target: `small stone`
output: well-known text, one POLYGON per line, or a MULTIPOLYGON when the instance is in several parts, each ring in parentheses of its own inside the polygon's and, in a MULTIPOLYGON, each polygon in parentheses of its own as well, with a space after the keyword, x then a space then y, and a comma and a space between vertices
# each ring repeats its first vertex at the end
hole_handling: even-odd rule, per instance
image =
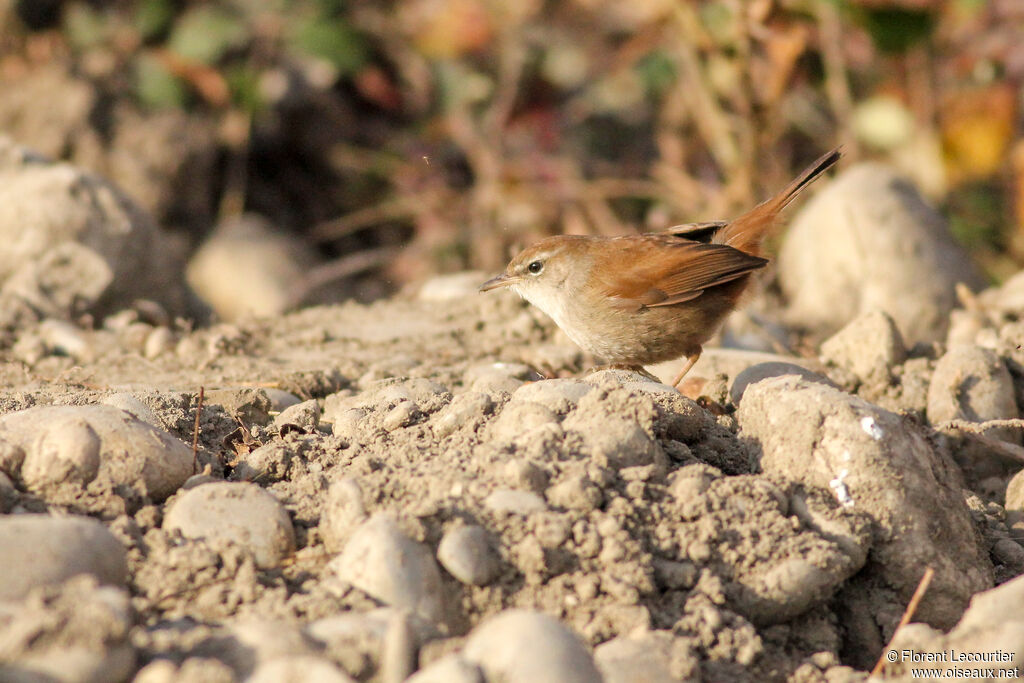
POLYGON ((420 412, 418 407, 414 401, 404 400, 398 403, 385 414, 380 425, 387 431, 394 431, 412 424, 420 412))
POLYGON ((476 524, 452 529, 445 533, 438 547, 437 557, 442 566, 453 576, 462 583, 480 586, 488 585, 500 572, 500 561, 489 541, 485 530, 476 524))
POLYGON ((270 402, 270 411, 280 413, 293 406, 302 403, 302 399, 290 392, 277 388, 269 387, 262 390, 270 402))
POLYGON ((521 435, 534 429, 548 425, 558 425, 558 416, 548 408, 532 402, 526 403, 522 402, 516 403, 510 402, 492 423, 490 428, 492 439, 501 442, 512 443, 521 435))
POLYGON ((61 582, 77 574, 89 574, 96 577, 101 583, 121 587, 125 585, 128 571, 126 549, 102 523, 86 517, 55 517, 33 514, 0 516, 0 566, 4 567, 4 579, 0 584, 0 600, 19 600, 24 598, 32 588, 61 582))
POLYGON ((1017 573, 1024 569, 1024 550, 1018 542, 1008 538, 1004 538, 996 541, 992 548, 992 556, 999 563, 1009 567, 1017 573))
POLYGON ((542 468, 532 461, 524 459, 517 459, 506 463, 505 472, 508 481, 519 488, 537 493, 543 492, 548 483, 548 475, 542 468))
POLYGON ((69 419, 52 422, 27 456, 21 468, 21 477, 30 490, 39 491, 64 482, 69 482, 84 486, 95 478, 99 469, 101 441, 88 422, 80 417, 69 416, 69 419))
POLYGON ((581 434, 590 452, 594 457, 607 460, 608 464, 615 468, 627 468, 652 464, 665 457, 660 447, 636 420, 608 416, 599 426, 594 424, 589 415, 585 417, 574 414, 565 423, 566 430, 575 430, 581 434))
POLYGON ((143 355, 148 359, 153 359, 170 352, 174 349, 175 343, 174 334, 169 328, 160 326, 152 329, 146 336, 143 346, 143 355))
POLYGON ((358 408, 352 408, 341 411, 335 412, 333 418, 332 431, 333 435, 346 439, 354 439, 358 433, 359 428, 366 416, 366 411, 358 408))
POLYGON ((41 406, 6 414, 0 418, 0 439, 21 448, 25 454, 21 475, 29 489, 55 501, 61 501, 81 495, 81 485, 98 478, 114 489, 132 490, 138 495, 161 501, 178 488, 192 472, 193 461, 191 449, 174 437, 120 409, 105 405, 41 406))
POLYGON ((341 554, 329 563, 328 568, 340 578, 388 605, 406 609, 431 623, 440 623, 443 617, 440 570, 431 552, 424 546, 406 537, 392 520, 379 513, 363 523, 352 535, 341 554))
POLYGON ((603 494, 600 488, 593 483, 584 474, 575 474, 570 476, 561 482, 548 488, 545 495, 551 504, 558 507, 585 512, 593 511, 599 507, 603 501, 603 494))
POLYGON ((906 361, 907 353, 900 333, 891 317, 882 311, 874 310, 859 315, 821 345, 821 353, 823 360, 846 370, 863 381, 874 383, 886 383, 890 380, 892 368, 906 361))
POLYGON ((124 411, 144 422, 162 430, 166 429, 164 423, 154 411, 145 403, 133 394, 122 392, 104 397, 100 402, 104 405, 109 405, 124 411))
POLYGON ((175 500, 165 515, 163 525, 164 530, 178 530, 187 538, 204 540, 213 547, 228 545, 240 546, 251 553, 257 565, 262 568, 280 567, 281 562, 295 550, 295 538, 291 522, 287 513, 275 497, 253 483, 216 482, 203 484, 187 491, 175 500))
POLYGON ((487 275, 481 271, 467 271, 451 274, 436 275, 427 280, 421 285, 417 294, 417 299, 421 301, 434 302, 446 302, 462 300, 468 297, 477 295, 481 283, 487 279, 487 275))
POLYGON ((462 653, 464 659, 479 666, 483 670, 487 680, 498 680, 508 683, 600 683, 602 678, 588 649, 574 633, 550 616, 532 611, 512 609, 503 611, 474 629, 469 635, 462 653))
POLYGON ((285 409, 274 418, 274 425, 280 430, 286 425, 292 425, 297 426, 307 431, 315 431, 321 416, 321 409, 317 400, 312 399, 291 406, 285 409))
POLYGON ((487 394, 476 391, 469 391, 455 397, 448 406, 441 410, 431 422, 431 426, 434 433, 438 438, 444 438, 450 435, 465 425, 475 425, 482 421, 493 409, 494 404, 492 400, 487 394))
POLYGON ((478 666, 467 661, 457 654, 451 654, 440 658, 407 679, 406 683, 485 683, 483 673, 478 666))
POLYGON ((493 512, 515 514, 525 516, 535 512, 546 510, 547 506, 543 498, 532 492, 504 489, 500 489, 491 493, 484 501, 484 506, 493 512))
POLYGON ((244 679, 249 683, 357 683, 327 660, 311 655, 289 655, 270 660, 257 667, 250 677, 244 679))
POLYGON ((534 382, 521 386, 512 395, 511 403, 535 403, 543 406, 554 413, 562 414, 566 413, 574 407, 580 399, 594 388, 592 384, 577 379, 553 379, 534 382))
POLYGON ((245 424, 253 424, 266 425, 270 420, 269 412, 272 405, 263 389, 242 388, 205 391, 204 397, 205 403, 212 405, 221 405, 227 413, 239 419, 245 424))
POLYGON ((333 482, 328 487, 326 503, 321 514, 320 532, 328 552, 338 552, 342 550, 354 530, 366 521, 366 512, 363 501, 362 492, 357 481, 351 478, 344 478, 333 482))
POLYGON ((754 364, 743 370, 736 375, 729 390, 730 397, 734 404, 739 404, 747 387, 760 381, 768 378, 789 375, 794 375, 808 381, 820 383, 829 386, 836 386, 832 381, 823 375, 812 371, 802 366, 791 363, 776 361, 754 364))
MULTIPOLYGON (((646 631, 636 635, 623 635, 606 642, 597 647, 594 652, 594 660, 604 677, 605 683, 631 683, 637 681, 648 683, 672 683, 690 676, 681 677, 672 674, 673 634, 667 631, 646 631)), ((695 673, 700 671, 698 656, 694 653, 687 652, 690 656, 686 667, 689 673, 695 673)))
POLYGON ((247 617, 227 623, 225 627, 199 643, 195 648, 195 653, 204 656, 215 657, 225 663, 238 675, 239 679, 246 678, 258 667, 274 659, 291 656, 308 656, 314 654, 316 646, 299 628, 285 621, 251 617, 247 617))

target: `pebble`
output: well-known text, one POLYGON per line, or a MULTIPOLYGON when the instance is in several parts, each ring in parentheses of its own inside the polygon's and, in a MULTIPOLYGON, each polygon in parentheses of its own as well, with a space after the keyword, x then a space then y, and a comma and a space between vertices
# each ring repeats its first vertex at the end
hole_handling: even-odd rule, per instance
POLYGON ((302 403, 301 399, 293 393, 281 389, 270 387, 261 389, 270 402, 270 411, 280 413, 292 406, 302 403))
POLYGON ((433 662, 410 677, 405 683, 486 683, 480 667, 467 661, 457 654, 449 654, 433 662))
POLYGON ((151 425, 120 409, 105 405, 41 406, 6 414, 0 418, 0 438, 24 450, 26 456, 21 466, 22 476, 31 490, 46 497, 65 485, 64 475, 81 485, 97 477, 105 479, 113 487, 125 487, 157 500, 165 498, 178 488, 192 472, 193 460, 190 448, 166 432, 151 425))
POLYGON ((142 421, 164 431, 165 427, 163 422, 157 414, 145 403, 136 396, 132 394, 124 392, 120 392, 106 396, 99 403, 115 407, 128 413, 142 421))
POLYGON ((652 464, 665 457, 658 443, 635 420, 613 416, 607 416, 596 425, 592 415, 575 412, 566 419, 563 425, 566 431, 575 430, 581 435, 590 454, 594 457, 606 460, 610 466, 618 469, 652 464))
POLYGON ((351 440, 355 439, 358 434, 360 426, 366 418, 367 414, 365 410, 357 408, 351 408, 335 412, 331 415, 332 431, 332 435, 351 440))
POLYGON ((270 421, 271 402, 264 390, 245 387, 227 389, 209 390, 204 392, 204 403, 211 405, 220 405, 230 415, 239 419, 246 424, 254 424, 265 425, 270 421))
POLYGON ((867 571, 897 591, 900 600, 908 600, 918 585, 922 567, 933 566, 937 572, 915 617, 943 629, 955 623, 973 593, 993 585, 992 564, 980 548, 980 541, 961 492, 962 480, 957 468, 945 452, 935 449, 919 430, 899 416, 839 390, 786 375, 749 386, 737 413, 742 437, 757 444, 761 451, 760 462, 764 474, 831 491, 839 505, 867 513, 878 527, 872 553, 887 560, 871 564, 867 571))
POLYGON ((547 506, 543 498, 533 492, 504 489, 500 489, 490 493, 483 502, 485 507, 493 512, 515 514, 526 516, 534 512, 546 510, 547 506))
POLYGON ((552 410, 540 404, 520 402, 516 403, 510 402, 492 422, 490 427, 492 439, 500 442, 511 443, 523 434, 545 425, 558 425, 558 417, 552 410))
POLYGON ((482 271, 465 271, 457 273, 437 275, 427 280, 420 286, 417 297, 420 301, 437 302, 447 302, 461 300, 477 294, 480 286, 489 276, 482 271))
MULTIPOLYGON (((691 676, 673 676, 671 672, 674 635, 668 631, 648 631, 635 635, 622 635, 604 643, 594 649, 594 661, 604 677, 604 683, 634 683, 641 680, 647 683, 673 683, 691 676)), ((688 675, 699 672, 699 659, 693 654, 686 663, 688 675)))
POLYGON ((279 431, 286 425, 297 426, 307 431, 314 431, 318 425, 321 415, 321 409, 317 400, 311 399, 287 407, 274 418, 274 424, 279 431))
POLYGON ((255 617, 247 617, 230 622, 195 647, 195 654, 216 658, 228 665, 241 679, 251 675, 254 669, 274 659, 290 656, 307 656, 315 653, 317 645, 297 627, 285 621, 255 617))
MULTIPOLYGON (((927 391, 927 417, 933 425, 952 420, 964 420, 970 422, 984 422, 990 420, 1015 418, 1019 416, 1013 380, 1003 361, 995 351, 975 346, 959 346, 949 349, 937 362, 927 391)), ((954 456, 971 480, 983 479, 988 476, 1001 476, 1004 472, 1004 464, 992 458, 990 447, 967 438, 954 449, 954 456)), ((985 435, 1015 444, 1022 443, 1019 429, 986 429, 985 435)))
POLYGON ((4 651, 0 668, 0 680, 15 682, 93 683, 99 681, 127 681, 136 668, 135 652, 128 638, 133 624, 133 614, 128 593, 123 589, 97 585, 95 577, 80 574, 58 587, 36 588, 24 601, 8 603, 5 607, 3 621, 4 651))
POLYGON ((493 409, 494 403, 487 394, 476 391, 468 391, 454 397, 450 404, 440 411, 431 422, 431 427, 436 437, 443 439, 468 424, 474 425, 485 418, 493 409))
POLYGON ((377 514, 359 526, 352 535, 341 554, 329 563, 328 569, 340 578, 388 605, 406 609, 431 623, 440 623, 443 618, 440 570, 432 554, 425 546, 410 539, 402 533, 394 522, 384 514, 377 514))
POLYGON ((497 576, 501 570, 500 559, 490 543, 486 530, 476 524, 452 529, 446 532, 439 543, 437 554, 438 561, 449 573, 462 583, 480 586, 489 585, 497 576))
POLYGON ((983 282, 963 248, 951 236, 946 220, 925 202, 917 190, 888 167, 878 163, 861 163, 844 170, 833 180, 821 183, 821 190, 797 214, 785 236, 777 261, 780 286, 789 301, 787 316, 790 322, 813 329, 824 327, 839 328, 863 313, 880 309, 891 315, 909 344, 945 338, 949 311, 956 306, 955 287, 961 281, 977 291, 983 282))
POLYGON ((238 545, 250 553, 260 568, 277 568, 295 549, 294 531, 287 512, 275 497, 257 485, 251 483, 217 482, 203 484, 184 492, 172 503, 163 520, 163 528, 168 531, 177 530, 186 538, 203 539, 211 546, 238 545))
POLYGON ((342 550, 354 530, 366 521, 367 517, 362 494, 357 480, 346 477, 332 482, 328 489, 325 503, 321 514, 319 530, 328 552, 338 552, 342 550))
POLYGON ((312 655, 289 655, 271 660, 259 665, 251 675, 245 679, 247 683, 357 683, 354 679, 341 671, 329 661, 312 655))
POLYGON ((771 361, 750 366, 736 375, 732 382, 729 392, 733 403, 738 405, 742 399, 744 393, 749 386, 767 378, 789 375, 794 375, 809 381, 835 387, 837 386, 828 378, 804 367, 793 363, 777 361, 771 361))
POLYGON ((269 221, 254 214, 247 214, 221 222, 193 254, 186 268, 186 279, 198 296, 211 306, 222 320, 231 321, 247 316, 272 316, 280 314, 299 303, 295 296, 296 283, 302 283, 306 273, 321 260, 313 247, 305 242, 299 234, 278 230, 269 221))
POLYGON ((387 431, 394 431, 398 429, 406 427, 412 424, 420 413, 419 409, 415 402, 408 400, 402 400, 386 412, 381 421, 381 426, 387 431))
POLYGON ((821 356, 824 361, 844 369, 863 381, 873 383, 889 383, 892 369, 906 360, 907 351, 900 333, 891 317, 883 311, 873 310, 859 315, 821 345, 821 356))
POLYGON ((577 379, 563 378, 565 379, 552 379, 533 382, 519 387, 512 395, 510 405, 517 403, 531 403, 538 404, 557 414, 565 414, 575 406, 581 398, 595 388, 593 384, 577 379))
POLYGON ((604 499, 601 489, 592 482, 584 474, 578 473, 569 476, 562 481, 548 488, 545 494, 547 499, 552 505, 566 509, 588 512, 595 510, 600 506, 604 499))
POLYGON ((143 344, 143 354, 146 359, 154 359, 160 356, 171 352, 175 347, 175 338, 173 333, 169 328, 161 326, 152 329, 147 335, 143 344))
POLYGON ((101 583, 121 587, 125 586, 127 575, 127 558, 125 548, 103 524, 88 517, 55 517, 39 514, 19 514, 0 517, 0 566, 4 567, 3 580, 0 584, 0 600, 21 600, 33 588, 63 581, 77 574, 89 574, 96 577, 101 583))
POLYGON ((555 619, 545 614, 526 610, 511 609, 503 611, 475 628, 469 635, 462 653, 464 659, 479 666, 483 671, 487 680, 499 680, 505 683, 599 683, 603 680, 590 653, 579 637, 555 619))

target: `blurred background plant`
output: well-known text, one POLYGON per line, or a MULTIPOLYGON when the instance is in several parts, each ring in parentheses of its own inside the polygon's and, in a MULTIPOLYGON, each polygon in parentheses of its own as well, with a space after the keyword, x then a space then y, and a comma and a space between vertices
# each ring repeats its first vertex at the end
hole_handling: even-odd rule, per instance
POLYGON ((326 262, 308 274, 315 283, 334 283, 338 296, 371 299, 437 272, 501 268, 513 247, 551 233, 618 234, 734 215, 782 185, 801 165, 840 142, 849 157, 886 159, 908 174, 950 218, 955 232, 996 280, 1024 264, 1024 149, 1020 111, 1024 62, 1024 5, 1015 0, 564 0, 560 2, 485 0, 0 0, 0 131, 51 156, 74 161, 113 179, 179 237, 185 250, 194 249, 217 223, 247 211, 264 215, 278 230, 314 245, 326 262))

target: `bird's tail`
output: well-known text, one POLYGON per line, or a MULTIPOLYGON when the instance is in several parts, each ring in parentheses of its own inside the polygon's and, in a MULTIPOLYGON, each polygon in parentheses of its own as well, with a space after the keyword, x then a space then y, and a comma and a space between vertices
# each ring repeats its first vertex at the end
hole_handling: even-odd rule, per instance
POLYGON ((750 211, 730 222, 714 235, 713 242, 729 245, 739 250, 756 256, 760 256, 762 240, 772 229, 780 212, 806 187, 837 162, 841 155, 840 149, 836 148, 819 158, 810 165, 782 191, 758 205, 750 211))

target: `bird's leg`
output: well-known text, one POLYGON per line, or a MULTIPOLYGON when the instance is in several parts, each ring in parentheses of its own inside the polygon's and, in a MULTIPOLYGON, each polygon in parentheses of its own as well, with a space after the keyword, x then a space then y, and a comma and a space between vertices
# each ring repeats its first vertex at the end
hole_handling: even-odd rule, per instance
POLYGON ((672 383, 672 386, 678 389, 680 384, 685 376, 692 368, 696 363, 700 357, 702 352, 702 347, 697 347, 696 351, 687 356, 687 361, 672 383))

